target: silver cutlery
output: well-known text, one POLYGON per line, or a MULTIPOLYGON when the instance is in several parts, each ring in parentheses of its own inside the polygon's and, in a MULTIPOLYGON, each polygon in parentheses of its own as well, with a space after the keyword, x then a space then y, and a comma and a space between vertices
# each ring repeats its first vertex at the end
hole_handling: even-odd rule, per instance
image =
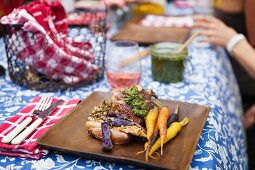
POLYGON ((53 104, 48 108, 40 113, 38 113, 38 119, 36 120, 30 125, 22 132, 11 141, 11 144, 19 144, 24 140, 44 121, 58 106, 59 105, 63 102, 63 100, 59 100, 53 104))
MULTIPOLYGON (((12 141, 12 139, 16 137, 20 132, 26 128, 33 119, 32 116, 27 117, 25 120, 24 120, 15 128, 7 135, 3 138, 2 138, 1 142, 4 143, 8 143, 12 141)), ((35 109, 33 113, 33 115, 41 112, 47 109, 50 105, 52 101, 52 97, 42 96, 38 103, 35 107, 35 109)))

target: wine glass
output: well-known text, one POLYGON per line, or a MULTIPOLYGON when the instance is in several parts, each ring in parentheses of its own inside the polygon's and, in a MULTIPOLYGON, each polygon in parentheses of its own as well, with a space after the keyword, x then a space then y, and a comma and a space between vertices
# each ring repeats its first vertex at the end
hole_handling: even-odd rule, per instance
POLYGON ((137 84, 139 83, 141 76, 141 62, 139 58, 138 44, 136 42, 130 41, 115 41, 110 44, 108 50, 107 48, 106 63, 106 72, 107 80, 113 91, 121 90, 137 84), (130 58, 134 58, 135 55, 139 59, 129 63, 124 63, 130 59, 130 58))

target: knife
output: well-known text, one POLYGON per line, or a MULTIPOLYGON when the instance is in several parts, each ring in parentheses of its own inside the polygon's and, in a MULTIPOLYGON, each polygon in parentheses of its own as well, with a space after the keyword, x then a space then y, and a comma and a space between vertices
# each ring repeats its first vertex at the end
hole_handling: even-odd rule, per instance
POLYGON ((11 141, 11 144, 19 144, 25 139, 44 121, 58 106, 59 105, 64 101, 62 100, 58 100, 57 102, 53 104, 48 108, 44 111, 40 112, 42 113, 37 113, 37 115, 38 119, 37 119, 22 132, 11 141))

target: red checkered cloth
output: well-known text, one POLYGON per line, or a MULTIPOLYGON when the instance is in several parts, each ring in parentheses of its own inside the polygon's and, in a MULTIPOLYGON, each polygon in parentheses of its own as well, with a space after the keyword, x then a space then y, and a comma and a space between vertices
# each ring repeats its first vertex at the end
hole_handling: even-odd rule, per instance
POLYGON ((178 17, 168 16, 148 15, 147 14, 140 22, 140 24, 147 27, 192 27, 193 25, 193 20, 191 16, 182 16, 178 17))
MULTIPOLYGON (((67 100, 62 102, 54 111, 51 115, 48 116, 36 130, 25 139, 22 143, 18 145, 6 144, 0 142, 0 154, 8 156, 16 156, 36 159, 40 159, 42 156, 47 154, 48 150, 41 148, 41 146, 37 144, 36 140, 41 136, 59 120, 64 116, 68 114, 80 101, 79 99, 70 99, 72 100, 67 100)), ((41 97, 35 97, 27 106, 22 109, 15 115, 8 120, 3 123, 0 127, 0 141, 9 133, 16 127, 24 120, 29 116, 32 116, 35 107, 38 103, 41 97)), ((53 99, 52 103, 54 103, 58 100, 54 98, 53 99)))
POLYGON ((68 40, 67 33, 67 17, 63 7, 58 1, 54 2, 49 2, 46 0, 36 0, 15 10, 8 15, 1 18, 1 23, 7 25, 16 25, 20 26, 20 29, 12 28, 9 33, 10 35, 9 44, 11 44, 11 49, 18 58, 33 69, 55 80, 63 80, 68 84, 74 84, 83 81, 90 81, 98 71, 98 66, 94 64, 94 59, 92 46, 90 43, 80 40, 76 40, 75 42, 68 40))

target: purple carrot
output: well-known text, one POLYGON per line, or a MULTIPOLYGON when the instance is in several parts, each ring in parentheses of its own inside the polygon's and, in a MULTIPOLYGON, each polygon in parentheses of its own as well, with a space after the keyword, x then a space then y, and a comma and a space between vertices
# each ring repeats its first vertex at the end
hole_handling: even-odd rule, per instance
POLYGON ((102 142, 103 148, 101 148, 105 151, 109 151, 112 150, 113 146, 112 142, 110 138, 111 133, 110 132, 110 128, 108 124, 108 122, 103 122, 101 123, 102 135, 102 142))

